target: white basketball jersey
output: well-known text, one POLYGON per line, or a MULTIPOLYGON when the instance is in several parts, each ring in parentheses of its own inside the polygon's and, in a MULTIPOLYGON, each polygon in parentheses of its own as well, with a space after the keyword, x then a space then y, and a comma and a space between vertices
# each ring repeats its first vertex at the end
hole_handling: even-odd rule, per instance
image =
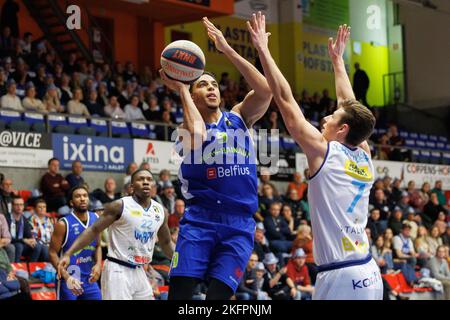
POLYGON ((122 198, 123 206, 122 214, 119 220, 116 221, 108 228, 109 240, 108 256, 136 265, 143 265, 151 262, 155 243, 158 231, 164 221, 164 209, 160 204, 152 200, 150 207, 146 210, 130 196, 122 198))
POLYGON ((370 249, 365 229, 367 222, 369 196, 374 174, 372 161, 366 152, 360 148, 351 149, 335 140, 328 143, 328 149, 323 164, 316 174, 309 180, 308 195, 313 236, 313 251, 316 264, 321 265, 345 261, 362 259, 367 257, 370 249))

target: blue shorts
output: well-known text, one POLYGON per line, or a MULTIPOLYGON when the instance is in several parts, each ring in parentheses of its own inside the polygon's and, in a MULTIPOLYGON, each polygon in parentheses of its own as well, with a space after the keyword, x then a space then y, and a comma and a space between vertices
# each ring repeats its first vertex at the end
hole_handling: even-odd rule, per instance
POLYGON ((83 294, 78 296, 74 295, 68 287, 66 281, 57 281, 56 286, 57 299, 60 300, 102 300, 101 291, 97 283, 89 283, 87 278, 82 285, 83 289, 83 294))
POLYGON ((254 246, 255 220, 251 217, 229 213, 212 212, 202 208, 192 206, 187 208, 185 213, 180 222, 180 229, 170 271, 170 276, 179 276, 192 277, 204 280, 215 278, 225 283, 235 292, 240 282, 254 246))

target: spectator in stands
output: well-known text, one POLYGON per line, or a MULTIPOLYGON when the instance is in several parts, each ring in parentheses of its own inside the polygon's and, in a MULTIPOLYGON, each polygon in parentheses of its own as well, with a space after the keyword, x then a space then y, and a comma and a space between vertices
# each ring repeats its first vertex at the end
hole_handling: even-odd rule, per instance
POLYGON ((311 226, 303 224, 299 226, 296 238, 293 242, 292 249, 292 254, 299 248, 303 249, 306 255, 306 264, 308 268, 312 284, 315 284, 316 278, 318 271, 317 265, 315 263, 313 253, 313 240, 311 230, 311 226))
POLYGON ((292 188, 297 190, 298 197, 299 199, 303 199, 305 191, 306 191, 307 187, 307 183, 302 180, 302 176, 300 172, 295 172, 293 176, 293 181, 288 184, 287 192, 287 196, 292 188))
POLYGON ((70 78, 66 73, 64 73, 61 79, 61 83, 59 87, 61 91, 60 103, 65 106, 67 106, 68 102, 73 98, 73 93, 70 84, 71 79, 70 78))
POLYGON ((82 103, 83 96, 82 89, 78 88, 77 87, 74 91, 73 98, 68 102, 67 109, 68 113, 72 115, 79 115, 90 116, 90 114, 85 104, 82 103))
POLYGON ((151 187, 151 196, 152 200, 156 201, 157 202, 162 205, 162 201, 159 195, 158 196, 158 192, 157 185, 156 184, 152 184, 151 187))
POLYGON ((355 71, 353 79, 353 89, 355 93, 356 99, 366 106, 369 107, 369 105, 367 101, 367 93, 370 83, 369 77, 368 76, 366 72, 360 68, 360 64, 359 63, 355 63, 354 68, 355 66, 355 71))
POLYGON ((168 210, 169 214, 173 214, 175 210, 175 204, 176 196, 175 194, 173 185, 171 181, 165 181, 162 187, 162 194, 160 195, 162 202, 163 206, 168 210))
POLYGON ((4 250, 6 253, 10 262, 14 262, 15 260, 15 247, 11 242, 11 235, 9 231, 9 227, 8 223, 4 214, 0 214, 0 251, 4 250))
MULTIPOLYGON (((292 212, 292 210, 290 206, 286 204, 283 204, 281 210, 281 215, 287 224, 291 234, 295 234, 295 230, 294 227, 298 226, 299 222, 300 221, 294 221, 297 219, 294 219, 292 212)), ((293 192, 296 192, 294 189, 293 192)))
POLYGON ((255 283, 256 281, 257 295, 257 300, 271 300, 268 293, 265 291, 263 291, 264 283, 264 276, 266 272, 266 270, 263 263, 259 261, 256 265, 255 270, 255 274, 256 278, 255 283))
POLYGON ((386 224, 385 221, 380 221, 380 210, 375 208, 374 208, 370 210, 370 215, 368 219, 367 226, 371 231, 372 236, 376 239, 380 234, 381 236, 386 228, 386 224))
POLYGON ((12 198, 16 195, 18 195, 18 193, 13 187, 13 183, 12 179, 6 178, 5 177, 1 183, 0 190, 0 213, 6 215, 10 213, 12 208, 12 198))
POLYGON ((181 219, 184 215, 185 209, 185 204, 184 200, 180 199, 176 199, 174 209, 174 213, 170 215, 169 214, 168 223, 169 228, 174 227, 179 227, 179 223, 181 219))
POLYGON ((45 65, 42 64, 38 64, 36 68, 36 77, 34 77, 33 81, 35 85, 37 94, 38 98, 39 97, 43 96, 47 87, 47 78, 46 69, 45 65))
POLYGON ((413 287, 413 283, 417 280, 415 273, 415 268, 417 261, 417 257, 419 256, 416 252, 412 241, 410 238, 410 226, 407 224, 403 224, 401 233, 393 238, 394 266, 395 269, 400 269, 404 275, 409 284, 413 287))
POLYGON ((403 209, 403 207, 399 205, 400 204, 399 203, 403 196, 405 192, 404 190, 402 193, 401 187, 402 179, 395 178, 392 185, 392 191, 390 195, 390 197, 388 201, 394 205, 398 205, 403 209))
POLYGON ((137 73, 135 72, 134 65, 132 62, 128 61, 125 66, 125 70, 122 75, 125 81, 127 81, 133 79, 137 79, 137 73))
POLYGON ((442 189, 442 182, 441 180, 437 180, 435 183, 435 185, 434 189, 431 190, 431 193, 435 193, 437 196, 439 205, 444 206, 446 205, 446 197, 442 189))
POLYGON ((96 90, 95 89, 91 89, 89 93, 89 99, 85 100, 85 104, 90 114, 93 116, 105 117, 104 109, 102 105, 98 103, 98 94, 96 90))
POLYGON ((371 203, 374 207, 380 211, 380 220, 387 220, 390 215, 390 208, 388 203, 386 199, 386 195, 382 189, 376 189, 374 194, 374 198, 372 202, 371 203))
POLYGON ((446 229, 446 233, 442 236, 443 244, 448 247, 450 247, 450 226, 446 229))
POLYGON ((247 264, 240 282, 235 295, 238 300, 257 300, 258 296, 256 277, 256 272, 255 268, 258 261, 258 255, 254 252, 252 252, 247 264))
POLYGON ((119 103, 123 106, 125 106, 131 103, 132 96, 136 94, 136 83, 135 79, 130 80, 126 81, 126 85, 125 89, 120 92, 118 96, 119 103))
POLYGON ((152 80, 153 79, 153 75, 151 70, 149 66, 144 66, 144 68, 142 72, 139 77, 139 81, 142 86, 148 86, 152 80))
POLYGON ((128 121, 137 120, 145 120, 145 118, 141 110, 138 105, 139 103, 139 97, 136 95, 132 95, 130 99, 130 103, 126 105, 124 109, 125 113, 125 119, 130 120, 128 121))
POLYGON ((429 235, 428 236, 428 231, 424 226, 420 226, 418 229, 418 236, 415 241, 415 248, 419 255, 418 258, 418 264, 422 266, 425 265, 428 260, 434 255, 430 245, 431 243, 431 239, 429 235))
POLYGON ((302 203, 298 195, 298 193, 297 189, 291 189, 287 197, 284 201, 284 203, 290 207, 292 211, 293 216, 295 220, 294 225, 295 230, 301 222, 302 220, 306 221, 305 218, 306 218, 303 213, 302 207, 303 207, 302 203))
POLYGON ((9 109, 17 111, 24 111, 24 109, 19 98, 16 93, 17 88, 16 87, 16 82, 12 79, 10 79, 7 84, 7 94, 1 97, 0 102, 0 107, 4 109, 9 109))
MULTIPOLYGON (((0 67, 0 97, 1 97, 7 94, 7 77, 3 68, 4 67, 0 67)), ((0 106, 1 108, 1 104, 0 106)))
POLYGON ((443 245, 443 242, 441 237, 440 236, 439 229, 435 226, 431 228, 430 235, 430 239, 429 243, 430 247, 430 252, 431 250, 432 255, 435 255, 438 246, 443 245))
POLYGON ((162 192, 162 188, 164 184, 166 181, 170 181, 170 171, 166 169, 162 169, 159 174, 159 178, 157 183, 158 187, 158 193, 160 193, 162 192))
POLYGON ((445 246, 441 245, 436 249, 436 255, 432 257, 429 261, 427 265, 431 272, 431 276, 436 279, 440 281, 443 285, 445 294, 445 299, 450 301, 450 272, 448 262, 446 258, 446 250, 445 246))
POLYGON ((160 106, 158 104, 158 100, 156 96, 157 95, 152 94, 148 97, 147 102, 149 108, 143 112, 144 115, 147 120, 152 121, 160 121, 162 117, 162 114, 160 106))
POLYGON ((43 99, 44 106, 45 104, 46 111, 54 113, 60 113, 64 112, 64 107, 61 103, 59 98, 58 95, 57 87, 54 85, 50 85, 47 87, 47 91, 43 99))
POLYGON ((397 161, 402 161, 404 160, 404 156, 401 151, 400 147, 405 145, 405 140, 398 133, 398 129, 396 125, 392 124, 388 128, 389 144, 392 146, 397 147, 391 149, 390 158, 390 160, 397 161))
POLYGON ((138 168, 138 166, 136 162, 130 162, 132 163, 128 164, 126 171, 126 175, 123 182, 124 185, 130 182, 131 182, 131 176, 138 168))
POLYGON ((294 251, 291 260, 290 258, 286 266, 287 270, 287 275, 292 281, 295 285, 297 290, 296 296, 293 298, 296 300, 311 300, 314 292, 314 288, 312 287, 308 269, 307 265, 305 264, 306 260, 306 255, 303 249, 299 248, 294 251))
POLYGON ((267 216, 270 205, 274 202, 281 202, 282 200, 272 183, 264 183, 262 186, 262 196, 259 197, 259 208, 263 216, 267 216))
POLYGON ((66 176, 66 180, 69 184, 69 190, 74 187, 85 183, 84 179, 81 175, 83 171, 83 166, 81 161, 77 160, 76 160, 72 162, 72 172, 66 176))
POLYGON ((428 182, 424 182, 426 183, 423 183, 421 188, 419 192, 420 197, 422 198, 422 202, 421 203, 423 204, 421 208, 418 208, 422 211, 423 210, 423 206, 429 201, 431 190, 430 184, 428 182))
MULTIPOLYGON (((279 202, 274 202, 270 205, 269 210, 270 216, 266 217, 264 221, 264 226, 266 230, 266 236, 270 244, 270 248, 278 255, 280 259, 283 257, 282 253, 286 253, 290 252, 292 245, 292 241, 295 236, 291 232, 285 220, 280 216, 280 212, 281 206, 279 202)), ((281 265, 283 262, 281 259, 281 265)))
POLYGON ((431 193, 429 202, 424 206, 424 210, 420 215, 422 219, 423 224, 428 228, 431 228, 432 224, 436 221, 439 215, 439 212, 443 211, 446 212, 445 208, 441 205, 439 203, 438 197, 436 193, 431 193))
POLYGON ((385 246, 389 248, 392 248, 394 235, 392 229, 388 228, 384 231, 383 235, 384 237, 385 246))
POLYGON ((109 104, 104 107, 104 111, 105 115, 110 117, 114 119, 123 119, 127 118, 125 113, 120 106, 120 105, 116 96, 112 95, 109 99, 109 104))
POLYGON ((42 248, 41 255, 41 261, 49 262, 49 247, 52 234, 54 230, 54 221, 48 216, 47 211, 47 205, 43 199, 40 199, 35 202, 34 207, 34 212, 30 219, 30 224, 31 222, 33 236, 37 242, 41 244, 42 248))
POLYGON ((438 219, 435 222, 433 226, 433 227, 437 227, 439 231, 439 235, 441 236, 445 234, 446 230, 449 226, 449 225, 446 220, 447 220, 447 216, 445 212, 444 211, 440 211, 438 215, 438 219))
POLYGON ((59 161, 57 158, 53 158, 48 161, 48 172, 44 174, 41 180, 40 185, 40 189, 47 204, 47 209, 51 212, 57 211, 62 206, 66 205, 66 200, 65 195, 66 191, 70 189, 69 183, 63 177, 59 172, 59 161))
POLYGON ((2 33, 0 37, 0 56, 2 57, 15 55, 14 54, 16 46, 16 39, 12 36, 10 27, 3 27, 2 29, 2 33))
POLYGON ((264 225, 262 222, 258 222, 257 224, 256 222, 256 227, 254 239, 254 251, 258 256, 259 260, 263 260, 265 256, 265 254, 270 253, 269 244, 265 236, 265 230, 264 225))
POLYGON ((382 274, 394 272, 394 266, 392 254, 392 250, 386 247, 384 242, 384 238, 382 234, 379 234, 375 239, 374 243, 371 247, 371 253, 377 264, 380 268, 382 274))
POLYGON ((397 207, 399 207, 402 212, 402 218, 406 218, 409 212, 415 212, 414 208, 410 205, 410 197, 408 192, 403 190, 400 201, 397 205, 397 207))
POLYGON ((104 108, 109 102, 109 97, 108 86, 106 82, 103 81, 99 83, 98 88, 98 92, 97 103, 104 108))
POLYGON ((114 178, 110 177, 105 180, 104 185, 104 190, 98 189, 94 190, 92 194, 94 198, 98 200, 103 204, 109 203, 120 198, 120 193, 116 191, 117 186, 115 181, 114 178))
POLYGON ((406 219, 402 222, 408 224, 411 228, 410 236, 413 241, 417 238, 418 226, 417 222, 416 221, 416 216, 414 212, 409 212, 406 219))
POLYGON ((28 111, 32 111, 47 112, 47 108, 46 107, 41 100, 36 98, 36 91, 33 82, 29 82, 26 86, 26 97, 23 99, 22 104, 24 108, 28 111))
POLYGON ((263 262, 266 266, 267 271, 264 277, 264 281, 263 290, 266 291, 273 300, 290 300, 294 298, 297 294, 297 290, 294 283, 286 274, 288 268, 284 267, 278 270, 277 264, 279 260, 275 256, 272 252, 265 255, 263 262))
POLYGON ((397 235, 401 233, 402 228, 403 224, 402 213, 401 209, 397 207, 395 207, 391 216, 389 219, 388 226, 393 231, 394 235, 397 235))
POLYGON ((15 258, 14 262, 20 262, 20 258, 23 256, 27 258, 32 262, 38 262, 41 255, 42 246, 33 236, 31 226, 23 215, 24 209, 24 202, 22 198, 18 197, 14 197, 12 200, 12 210, 11 214, 6 216, 11 236, 11 241, 15 248, 15 258))

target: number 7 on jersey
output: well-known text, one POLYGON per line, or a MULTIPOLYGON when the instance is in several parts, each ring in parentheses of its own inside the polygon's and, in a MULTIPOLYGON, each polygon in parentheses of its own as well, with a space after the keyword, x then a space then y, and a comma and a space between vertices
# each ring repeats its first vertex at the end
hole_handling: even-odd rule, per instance
POLYGON ((355 180, 351 183, 357 187, 358 187, 358 192, 357 194, 350 205, 347 210, 347 213, 353 213, 353 211, 356 205, 362 196, 364 192, 364 190, 367 185, 366 183, 359 182, 355 180))

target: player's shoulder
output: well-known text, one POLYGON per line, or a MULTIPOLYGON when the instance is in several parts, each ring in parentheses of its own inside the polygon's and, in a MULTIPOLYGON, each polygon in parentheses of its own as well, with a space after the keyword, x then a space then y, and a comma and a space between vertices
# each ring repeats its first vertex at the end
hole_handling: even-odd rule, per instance
POLYGON ((229 127, 233 125, 239 128, 241 128, 245 130, 248 130, 246 123, 244 119, 240 113, 238 109, 237 111, 234 107, 230 112, 226 112, 226 111, 223 112, 225 123, 226 126, 229 127))

